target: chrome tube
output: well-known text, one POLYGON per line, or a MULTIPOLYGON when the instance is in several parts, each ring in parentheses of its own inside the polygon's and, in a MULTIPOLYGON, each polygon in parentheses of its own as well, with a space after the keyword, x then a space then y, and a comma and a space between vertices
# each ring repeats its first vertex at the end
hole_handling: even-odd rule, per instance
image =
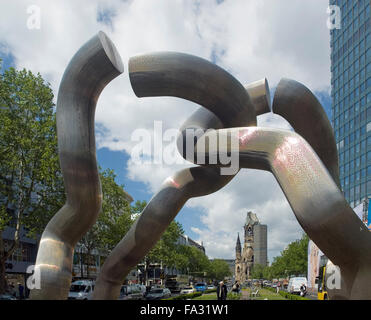
POLYGON ((79 49, 70 62, 65 71, 59 89, 57 105, 57 131, 60 162, 63 175, 67 199, 65 204, 50 221, 42 235, 36 261, 35 273, 40 279, 40 289, 32 289, 31 294, 31 299, 67 299, 72 277, 72 264, 74 248, 76 244, 95 222, 101 208, 102 195, 96 160, 94 125, 95 108, 99 96, 104 87, 112 80, 122 73, 124 69, 119 55, 113 43, 103 32, 100 32, 79 49))
POLYGON ((333 129, 324 109, 313 93, 306 87, 302 84, 294 80, 283 78, 279 83, 276 89, 273 101, 273 112, 281 116, 287 120, 297 133, 304 137, 318 155, 329 171, 334 180, 340 188, 338 154, 333 129))
POLYGON ((132 87, 135 93, 139 97, 172 96, 185 99, 199 104, 212 112, 229 127, 235 126, 236 121, 242 124, 250 126, 256 125, 256 116, 254 107, 246 91, 239 81, 223 69, 212 63, 204 59, 188 54, 173 52, 157 52, 133 57, 129 60, 129 74, 132 87))
POLYGON ((268 82, 266 78, 263 78, 263 79, 250 83, 247 85, 245 87, 254 106, 257 115, 261 115, 270 112, 272 108, 271 104, 271 100, 269 87, 268 82))
MULTIPOLYGON (((166 95, 179 97, 199 103, 206 108, 200 108, 187 120, 181 129, 196 128, 204 130, 212 128, 231 125, 236 127, 240 123, 247 125, 256 125, 255 106, 250 100, 247 92, 239 82, 222 69, 203 59, 179 53, 158 53, 129 59, 129 73, 134 92, 141 97, 166 95), (230 97, 225 93, 235 93, 230 97)), ((227 184, 235 176, 231 175, 220 176, 220 168, 196 167, 182 170, 167 178, 159 190, 149 202, 134 225, 107 258, 97 280, 93 299, 117 299, 122 282, 131 269, 138 264, 156 243, 188 199, 194 197, 202 196, 215 192, 227 184)), ((265 97, 269 97, 268 87, 265 82, 256 84, 249 90, 256 90, 255 96, 259 101, 259 110, 266 110, 262 105, 265 98, 259 99, 257 86, 265 97)))
MULTIPOLYGON (((330 299, 371 299, 371 269, 371 234, 346 201, 334 180, 319 157, 305 139, 296 133, 288 131, 268 128, 250 127, 250 128, 217 129, 218 137, 230 135, 239 141, 238 147, 228 146, 223 150, 209 148, 206 143, 205 156, 221 152, 229 152, 240 157, 240 166, 248 169, 253 161, 262 161, 266 163, 267 169, 273 173, 286 197, 299 223, 308 235, 334 264, 340 267, 341 273, 341 288, 329 290, 330 299)), ((196 148, 203 145, 208 137, 208 132, 198 140, 196 148)))

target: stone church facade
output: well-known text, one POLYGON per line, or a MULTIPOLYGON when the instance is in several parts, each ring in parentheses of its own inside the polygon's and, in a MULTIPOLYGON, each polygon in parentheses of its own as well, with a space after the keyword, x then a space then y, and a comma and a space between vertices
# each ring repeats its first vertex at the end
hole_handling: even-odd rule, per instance
POLYGON ((235 280, 241 283, 250 279, 251 271, 254 265, 259 264, 266 266, 268 262, 267 259, 267 226, 260 223, 255 213, 248 211, 244 228, 244 240, 243 247, 242 249, 240 238, 238 233, 236 245, 235 275, 235 280))

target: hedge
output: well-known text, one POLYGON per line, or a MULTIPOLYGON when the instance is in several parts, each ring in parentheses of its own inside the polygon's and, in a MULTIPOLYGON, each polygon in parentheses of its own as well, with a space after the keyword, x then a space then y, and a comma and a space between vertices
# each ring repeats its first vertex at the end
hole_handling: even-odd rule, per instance
MULTIPOLYGON (((292 294, 288 292, 281 290, 280 289, 279 293, 281 296, 289 300, 309 300, 308 298, 302 297, 299 295, 292 294)), ((274 288, 269 287, 265 287, 263 288, 276 293, 276 289, 274 288)))
POLYGON ((216 287, 215 289, 210 289, 206 290, 203 292, 204 294, 213 293, 217 291, 216 287))
POLYGON ((197 297, 202 295, 204 293, 200 292, 193 292, 195 293, 185 294, 184 294, 169 298, 165 299, 162 300, 182 300, 193 299, 197 297))
POLYGON ((227 300, 240 300, 242 295, 242 293, 238 293, 228 292, 227 295, 227 300))

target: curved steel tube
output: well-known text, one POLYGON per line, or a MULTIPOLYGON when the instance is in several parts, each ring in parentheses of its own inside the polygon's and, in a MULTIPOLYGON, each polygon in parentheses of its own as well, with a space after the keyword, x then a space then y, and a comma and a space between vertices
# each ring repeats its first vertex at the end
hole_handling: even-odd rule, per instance
POLYGON ((301 83, 293 80, 283 78, 279 83, 276 89, 273 101, 273 112, 281 116, 287 120, 297 133, 304 137, 312 147, 328 169, 335 182, 340 186, 338 159, 338 155, 335 138, 331 124, 325 112, 323 107, 311 91, 301 83))
MULTIPOLYGON (((193 135, 193 130, 201 129, 204 132, 209 129, 219 129, 228 127, 224 120, 220 120, 214 113, 205 108, 201 107, 194 112, 183 124, 180 129, 180 133, 177 139, 177 144, 178 150, 183 157, 187 160, 186 148, 187 144, 186 143, 187 139, 192 139, 193 135), (187 138, 187 133, 189 134, 187 138)), ((269 87, 267 79, 263 79, 259 80, 245 86, 245 88, 250 98, 252 104, 255 110, 256 116, 270 112, 271 106, 269 87)), ((241 120, 235 117, 232 127, 236 127, 241 120)), ((194 162, 192 154, 192 158, 188 161, 194 162)), ((193 142, 196 143, 197 139, 193 142)))
POLYGON ((73 254, 74 246, 95 222, 101 207, 102 196, 96 161, 94 126, 94 119, 96 104, 99 96, 104 87, 113 79, 122 73, 124 69, 119 55, 110 39, 102 32, 100 32, 79 49, 70 62, 63 76, 58 94, 57 109, 57 126, 59 154, 67 198, 66 204, 61 208, 48 224, 42 235, 38 252, 35 269, 39 271, 41 289, 34 289, 31 293, 31 299, 66 299, 70 288, 73 254))
MULTIPOLYGON (((340 290, 334 289, 329 291, 331 299, 371 299, 371 274, 370 270, 371 260, 371 234, 347 203, 326 167, 305 139, 296 133, 282 130, 267 128, 249 128, 217 129, 217 135, 225 135, 230 134, 239 140, 239 148, 233 150, 230 146, 221 152, 239 153, 241 167, 250 168, 252 162, 265 163, 266 170, 271 171, 280 185, 299 223, 309 236, 335 265, 340 266, 342 285, 340 290)), ((220 151, 206 148, 205 157, 220 151)), ((198 144, 203 144, 208 134, 207 133, 199 139, 198 144)))
MULTIPOLYGON (((181 128, 198 128, 205 129, 223 126, 228 124, 235 126, 244 121, 245 125, 256 125, 255 110, 244 88, 231 76, 222 69, 205 60, 187 55, 175 53, 159 53, 130 59, 129 64, 129 73, 134 91, 139 96, 149 96, 170 95, 197 102, 205 106, 209 111, 200 107, 181 128), (235 93, 238 99, 228 99, 220 94, 221 90, 235 93), (213 112, 218 113, 221 119, 229 118, 229 122, 221 121, 213 112), (225 104, 219 103, 220 98, 225 104), (240 108, 235 108, 236 104, 240 108)), ((134 225, 107 258, 97 280, 93 299, 117 299, 121 285, 125 277, 135 265, 137 265, 160 238, 162 234, 189 198, 207 195, 218 190, 227 184, 234 176, 221 176, 218 168, 197 167, 181 170, 165 180, 159 191, 150 201, 134 225)), ((270 96, 264 90, 269 89, 264 81, 264 89, 259 91, 264 93, 265 97, 270 96)), ((249 90, 258 91, 257 86, 261 87, 262 83, 258 83, 249 90)), ((267 109, 262 106, 263 98, 259 101, 260 110, 267 109)))
POLYGON ((263 78, 263 79, 250 83, 247 85, 245 87, 249 95, 251 100, 254 105, 255 109, 257 115, 261 115, 270 112, 272 108, 271 104, 271 100, 269 87, 268 82, 266 78, 263 78))
POLYGON ((252 126, 256 125, 256 117, 255 110, 246 91, 240 83, 230 74, 223 69, 212 63, 204 59, 188 54, 173 52, 156 52, 131 58, 129 62, 129 73, 130 79, 134 92, 138 97, 171 96, 182 98, 199 104, 212 112, 229 127, 236 126, 236 121, 244 125, 252 126))

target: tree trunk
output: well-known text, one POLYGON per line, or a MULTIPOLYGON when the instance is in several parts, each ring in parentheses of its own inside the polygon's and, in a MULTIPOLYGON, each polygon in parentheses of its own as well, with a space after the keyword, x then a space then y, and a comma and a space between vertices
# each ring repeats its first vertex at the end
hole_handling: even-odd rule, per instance
POLYGON ((2 258, 4 257, 0 257, 0 294, 4 294, 8 289, 8 285, 6 277, 5 266, 5 261, 7 261, 2 258))
POLYGON ((82 280, 83 277, 83 258, 82 247, 80 247, 80 276, 82 280))
POLYGON ((91 260, 90 249, 87 249, 87 265, 86 263, 87 267, 87 279, 90 279, 90 271, 89 269, 91 260))
POLYGON ((5 246, 4 244, 2 232, 0 232, 0 294, 4 294, 8 287, 7 282, 5 270, 6 269, 5 266, 6 259, 5 252, 5 246))

